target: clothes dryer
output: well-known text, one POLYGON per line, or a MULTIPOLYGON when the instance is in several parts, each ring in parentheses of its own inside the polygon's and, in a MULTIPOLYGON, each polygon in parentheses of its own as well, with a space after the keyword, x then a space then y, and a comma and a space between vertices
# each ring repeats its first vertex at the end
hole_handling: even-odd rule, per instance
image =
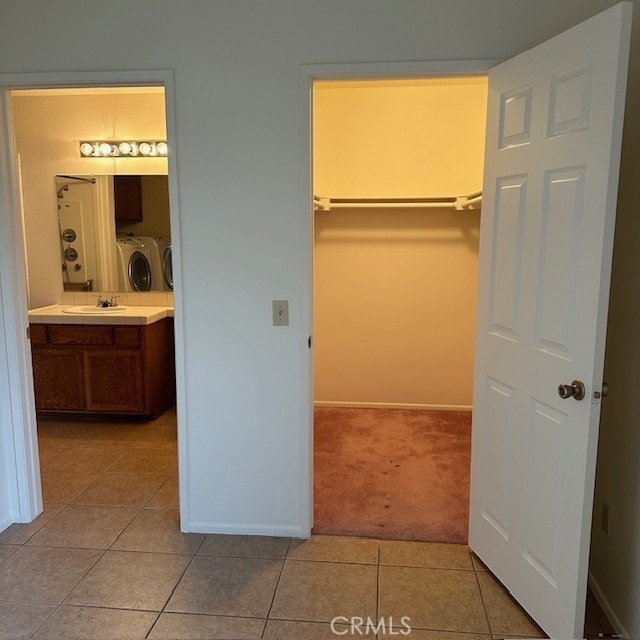
POLYGON ((116 239, 118 270, 118 279, 120 291, 127 292, 144 292, 152 290, 153 280, 151 262, 151 258, 149 250, 144 244, 134 237, 123 237, 116 239))
POLYGON ((173 291, 174 285, 173 278, 172 255, 172 244, 170 241, 163 253, 163 280, 165 289, 169 291, 173 291))
POLYGON ((153 289, 160 291, 173 291, 173 281, 171 259, 171 243, 170 239, 164 236, 141 236, 137 238, 143 245, 149 249, 151 260, 151 265, 153 277, 153 289))

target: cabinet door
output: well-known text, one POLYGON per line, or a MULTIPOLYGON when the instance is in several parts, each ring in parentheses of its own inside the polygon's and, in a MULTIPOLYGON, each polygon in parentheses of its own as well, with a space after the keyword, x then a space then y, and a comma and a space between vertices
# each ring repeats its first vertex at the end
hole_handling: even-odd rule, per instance
POLYGON ((33 360, 33 371, 36 409, 41 410, 76 411, 84 410, 84 383, 82 371, 82 359, 80 351, 71 349, 61 349, 33 348, 32 356, 33 360))
POLYGON ((115 217, 117 221, 138 222, 143 221, 142 204, 142 185, 140 176, 114 176, 114 183, 115 217))
POLYGON ((117 349, 98 349, 94 350, 85 350, 83 354, 84 364, 84 375, 86 395, 86 407, 87 411, 122 412, 139 413, 145 411, 145 396, 143 380, 142 355, 139 350, 117 349))

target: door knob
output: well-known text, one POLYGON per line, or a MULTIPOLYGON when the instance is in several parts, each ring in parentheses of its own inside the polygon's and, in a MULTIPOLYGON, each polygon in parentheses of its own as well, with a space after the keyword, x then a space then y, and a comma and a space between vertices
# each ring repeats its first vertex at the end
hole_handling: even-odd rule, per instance
POLYGON ((579 380, 574 380, 571 385, 565 384, 561 384, 558 388, 558 392, 559 396, 563 399, 567 399, 571 397, 578 401, 582 400, 585 396, 585 387, 583 383, 579 380))

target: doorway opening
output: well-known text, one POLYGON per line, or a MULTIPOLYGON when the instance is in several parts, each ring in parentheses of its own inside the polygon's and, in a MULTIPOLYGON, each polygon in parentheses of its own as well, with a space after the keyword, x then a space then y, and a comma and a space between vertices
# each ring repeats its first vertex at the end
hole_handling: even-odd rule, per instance
MULTIPOLYGON (((132 158, 115 152, 83 155, 80 143, 93 140, 167 141, 167 118, 164 86, 84 86, 59 89, 18 89, 10 92, 12 125, 21 190, 32 363, 40 469, 45 519, 53 518, 41 535, 51 537, 72 529, 70 521, 93 520, 104 530, 91 544, 110 544, 127 533, 121 524, 135 528, 179 526, 173 281, 162 277, 163 266, 172 264, 169 192, 169 164, 165 153, 150 152, 132 158)), ((84 544, 82 540, 67 540, 71 546, 84 544)))
POLYGON ((467 543, 473 365, 480 212, 487 100, 487 76, 386 79, 382 80, 316 81, 313 86, 313 192, 315 197, 313 241, 314 377, 314 532, 434 542, 467 543))

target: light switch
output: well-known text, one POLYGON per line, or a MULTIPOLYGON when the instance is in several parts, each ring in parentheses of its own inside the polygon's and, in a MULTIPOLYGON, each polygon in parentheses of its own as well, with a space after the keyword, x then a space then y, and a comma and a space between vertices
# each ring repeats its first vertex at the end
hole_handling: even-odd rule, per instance
POLYGON ((288 300, 272 300, 273 326, 289 326, 289 321, 288 300))

